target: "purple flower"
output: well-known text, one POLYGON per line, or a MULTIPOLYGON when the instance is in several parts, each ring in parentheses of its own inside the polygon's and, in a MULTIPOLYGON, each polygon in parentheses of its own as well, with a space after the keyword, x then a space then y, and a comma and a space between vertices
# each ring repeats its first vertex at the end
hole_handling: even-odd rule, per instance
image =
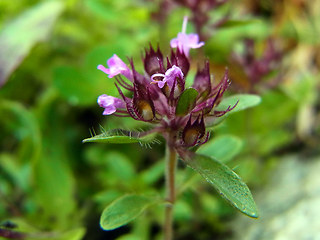
POLYGON ((173 48, 177 48, 181 51, 187 56, 189 55, 189 50, 192 48, 199 48, 204 45, 204 42, 199 42, 199 38, 198 34, 190 33, 192 34, 186 34, 186 27, 188 19, 189 18, 185 17, 183 23, 182 32, 178 34, 177 38, 172 39, 170 42, 171 47, 173 48))
MULTIPOLYGON (((170 144, 178 150, 187 148, 205 143, 209 137, 209 132, 206 132, 206 125, 209 119, 211 122, 232 110, 235 106, 230 106, 222 110, 216 110, 216 106, 220 103, 224 93, 230 83, 227 71, 219 83, 214 83, 214 79, 211 78, 209 62, 207 60, 203 68, 198 70, 191 88, 185 90, 186 79, 190 67, 190 63, 187 55, 190 48, 202 46, 205 43, 198 43, 198 35, 181 33, 177 37, 181 36, 186 38, 185 44, 180 45, 175 51, 172 48, 169 56, 164 57, 158 46, 156 51, 150 45, 150 49, 146 49, 143 57, 144 75, 135 70, 133 60, 130 60, 130 69, 115 55, 107 61, 110 69, 106 69, 106 73, 112 76, 119 74, 126 75, 130 74, 129 81, 117 75, 114 82, 122 99, 117 98, 105 95, 101 95, 98 99, 98 104, 105 109, 103 114, 108 115, 112 114, 116 116, 129 117, 139 121, 149 122, 155 126, 151 131, 155 131, 161 134, 167 139, 170 137, 170 144), (126 95, 122 92, 126 89, 126 95)), ((185 32, 187 18, 185 18, 183 29, 185 32)), ((101 70, 101 64, 98 68, 101 70)))
POLYGON ((152 75, 151 78, 152 82, 150 83, 157 83, 159 88, 163 88, 166 82, 170 88, 172 88, 177 77, 178 78, 183 79, 183 74, 180 68, 174 65, 166 71, 165 74, 157 73, 152 75), (160 77, 164 77, 162 78, 164 79, 160 80, 154 79, 160 77))
POLYGON ((103 115, 110 115, 116 112, 118 108, 125 108, 125 102, 121 99, 106 95, 107 94, 103 94, 98 97, 97 102, 101 108, 102 107, 105 108, 103 115))
POLYGON ((98 65, 97 69, 98 69, 106 73, 106 75, 107 73, 109 78, 112 78, 117 75, 121 74, 123 75, 130 80, 132 80, 132 75, 131 71, 123 61, 115 54, 111 57, 111 58, 107 60, 107 64, 109 68, 110 69, 108 69, 102 65, 98 65))

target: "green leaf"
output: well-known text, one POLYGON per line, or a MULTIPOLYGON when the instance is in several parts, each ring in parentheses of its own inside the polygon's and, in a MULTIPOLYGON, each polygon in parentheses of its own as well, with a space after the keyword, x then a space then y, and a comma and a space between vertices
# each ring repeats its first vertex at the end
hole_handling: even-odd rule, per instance
POLYGON ((111 151, 108 151, 104 158, 105 158, 106 164, 107 169, 120 179, 121 179, 125 182, 123 183, 128 183, 130 184, 135 177, 136 176, 134 166, 132 162, 126 155, 119 152, 110 150, 111 151))
POLYGON ((188 113, 195 105, 198 94, 197 90, 196 90, 192 88, 189 88, 185 90, 184 91, 180 96, 177 104, 176 111, 176 115, 184 115, 188 113))
POLYGON ((243 145, 243 143, 241 139, 235 136, 229 135, 225 135, 216 138, 211 141, 210 142, 203 145, 198 149, 197 153, 203 154, 219 160, 220 161, 225 163, 226 162, 230 160, 236 155, 240 152, 243 145))
POLYGON ((115 201, 105 208, 100 219, 100 226, 105 230, 112 230, 128 223, 136 218, 148 207, 152 204, 156 202, 156 198, 147 197, 139 195, 125 195, 115 201))
MULTIPOLYGON (((39 209, 42 209, 42 219, 50 219, 50 217, 56 218, 58 222, 50 225, 57 227, 55 224, 64 225, 70 220, 70 216, 75 209, 74 189, 75 181, 69 166, 64 160, 66 159, 58 147, 54 147, 54 143, 50 145, 56 151, 55 156, 50 154, 46 148, 43 155, 36 163, 33 168, 33 181, 35 182, 34 187, 33 197, 39 209)), ((61 146, 65 146, 62 143, 61 146)), ((44 143, 48 144, 49 142, 44 143)))
POLYGON ((122 130, 117 130, 119 131, 111 130, 113 131, 105 132, 103 133, 90 138, 85 139, 81 142, 86 143, 90 142, 107 143, 119 144, 132 143, 136 143, 138 142, 142 144, 147 144, 152 143, 158 141, 155 139, 156 133, 145 135, 147 136, 140 137, 141 133, 137 132, 130 132, 122 130))
POLYGON ((29 187, 30 189, 30 183, 28 180, 30 177, 30 168, 26 163, 24 166, 20 166, 18 163, 17 159, 16 159, 11 155, 3 153, 0 153, 0 167, 2 174, 6 176, 11 179, 14 183, 15 189, 22 189, 27 192, 29 187))
POLYGON ((79 70, 77 68, 66 66, 61 66, 54 69, 54 79, 53 84, 61 96, 74 105, 91 105, 95 103, 97 98, 100 94, 104 93, 102 88, 112 89, 114 90, 106 92, 111 95, 116 94, 116 89, 113 85, 113 81, 105 81, 105 78, 97 77, 96 73, 100 73, 96 69, 92 67, 92 72, 85 73, 84 69, 79 70))
POLYGON ((42 142, 41 137, 40 127, 36 116, 29 110, 24 107, 21 103, 10 101, 4 100, 0 100, 0 116, 7 116, 1 118, 0 121, 1 126, 7 126, 14 134, 19 142, 19 146, 20 150, 19 154, 19 159, 27 162, 31 161, 36 161, 40 155, 42 142))
POLYGON ((236 107, 231 111, 228 113, 232 113, 244 110, 245 109, 253 107, 257 105, 261 102, 261 97, 257 95, 251 94, 238 94, 223 99, 219 105, 214 109, 218 111, 223 111, 227 109, 230 105, 231 107, 233 106, 239 101, 236 107))
POLYGON ((0 34, 0 87, 2 86, 10 75, 18 66, 36 43, 40 41, 44 41, 49 35, 55 21, 63 9, 63 4, 59 1, 46 1, 40 4, 39 4, 23 13, 17 18, 4 27, 0 34))
POLYGON ((139 236, 137 236, 133 234, 126 234, 128 235, 124 235, 116 239, 117 240, 141 240, 141 237, 139 236))
POLYGON ((229 108, 227 107, 233 107, 237 102, 237 104, 234 109, 222 116, 216 119, 214 122, 207 124, 207 128, 214 127, 212 126, 217 125, 220 123, 230 114, 238 112, 257 105, 261 103, 261 97, 257 95, 251 94, 238 94, 223 99, 220 103, 214 110, 219 111, 224 111, 229 108))
POLYGON ((234 27, 245 26, 256 22, 256 20, 250 19, 248 20, 228 20, 218 27, 221 28, 227 28, 234 27))
MULTIPOLYGON (((83 239, 84 236, 86 232, 86 229, 84 228, 75 228, 62 233, 59 233, 62 235, 55 237, 50 238, 53 240, 79 240, 83 239)), ((44 239, 48 239, 48 235, 46 238, 42 238, 44 239)))
POLYGON ((246 184, 242 181, 240 177, 228 167, 222 163, 212 158, 202 155, 198 154, 194 154, 192 158, 189 157, 185 158, 186 163, 193 169, 196 171, 210 183, 211 183, 218 192, 232 205, 240 211, 245 214, 251 217, 256 218, 258 217, 258 212, 254 201, 251 193, 249 189, 246 184))
POLYGON ((163 176, 165 171, 163 161, 157 161, 154 165, 140 173, 139 176, 142 180, 144 183, 149 185, 153 184, 157 181, 163 176))
MULTIPOLYGON (((104 94, 115 96, 119 94, 116 87, 114 85, 114 81, 108 78, 106 74, 101 71, 97 70, 96 66, 105 63, 107 58, 112 55, 113 48, 108 47, 104 46, 97 46, 89 52, 86 56, 82 65, 77 67, 73 66, 59 66, 54 68, 53 83, 54 86, 61 96, 63 98, 73 105, 83 105, 83 106, 96 104, 96 100, 99 95, 104 94)), ((96 105, 97 109, 99 107, 96 105)))
POLYGON ((41 230, 35 227, 22 218, 14 218, 9 221, 13 223, 18 227, 13 230, 26 234, 26 237, 22 239, 31 240, 35 240, 33 239, 42 240, 49 240, 47 239, 54 240, 82 240, 86 232, 85 228, 81 227, 70 229, 66 231, 60 231, 56 230, 52 232, 41 232, 41 230))

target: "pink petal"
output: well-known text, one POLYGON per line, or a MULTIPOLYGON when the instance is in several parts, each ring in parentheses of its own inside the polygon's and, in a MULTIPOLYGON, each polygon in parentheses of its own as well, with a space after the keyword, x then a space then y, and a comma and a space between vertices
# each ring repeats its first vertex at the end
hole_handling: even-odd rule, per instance
POLYGON ((97 101, 100 107, 106 108, 105 109, 102 115, 109 115, 115 112, 116 112, 117 108, 125 108, 125 104, 124 101, 118 98, 117 98, 103 94, 98 97, 97 101))
POLYGON ((107 64, 109 68, 109 69, 106 68, 102 65, 98 65, 98 69, 106 73, 106 75, 107 73, 109 78, 112 78, 117 75, 121 74, 128 78, 130 80, 132 80, 132 76, 131 71, 123 61, 115 54, 112 57, 107 60, 107 64))

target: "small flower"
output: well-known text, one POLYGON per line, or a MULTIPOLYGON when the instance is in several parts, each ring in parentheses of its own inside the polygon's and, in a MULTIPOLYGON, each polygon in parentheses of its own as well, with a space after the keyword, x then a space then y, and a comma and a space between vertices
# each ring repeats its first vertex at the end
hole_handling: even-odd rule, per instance
POLYGON ((189 55, 189 50, 192 48, 199 48, 203 46, 204 44, 204 42, 199 42, 199 38, 198 34, 190 33, 192 34, 186 34, 186 27, 188 19, 189 18, 185 17, 183 23, 182 32, 178 34, 177 38, 172 39, 170 42, 171 47, 173 48, 177 48, 181 51, 187 56, 189 55))
POLYGON ((183 79, 183 74, 180 68, 174 65, 166 71, 165 74, 157 73, 152 75, 151 78, 152 82, 150 83, 157 83, 159 88, 163 88, 166 82, 171 89, 177 77, 178 78, 183 79), (163 77, 163 79, 161 80, 157 80, 154 78, 160 78, 158 77, 163 77))
POLYGON ((102 94, 104 95, 99 96, 97 100, 99 106, 105 108, 103 115, 110 115, 116 112, 118 108, 125 108, 125 104, 123 100, 121 99, 106 95, 107 94, 102 94))
POLYGON ((108 69, 102 65, 98 65, 97 69, 98 69, 106 73, 106 75, 107 73, 109 78, 112 78, 117 75, 121 74, 128 78, 130 81, 132 78, 131 71, 123 61, 115 54, 109 59, 108 58, 107 64, 109 68, 110 69, 108 69))

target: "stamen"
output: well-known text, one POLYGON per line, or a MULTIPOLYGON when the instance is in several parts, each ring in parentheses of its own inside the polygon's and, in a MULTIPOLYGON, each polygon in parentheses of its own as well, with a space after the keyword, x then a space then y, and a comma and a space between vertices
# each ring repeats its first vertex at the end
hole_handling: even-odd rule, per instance
POLYGON ((188 19, 187 15, 186 17, 185 15, 183 22, 182 29, 182 33, 184 33, 185 35, 187 26, 188 19))
POLYGON ((156 80, 153 78, 159 77, 163 77, 164 79, 165 75, 166 74, 157 73, 155 75, 154 73, 151 77, 151 80, 156 82, 160 80, 156 80))

